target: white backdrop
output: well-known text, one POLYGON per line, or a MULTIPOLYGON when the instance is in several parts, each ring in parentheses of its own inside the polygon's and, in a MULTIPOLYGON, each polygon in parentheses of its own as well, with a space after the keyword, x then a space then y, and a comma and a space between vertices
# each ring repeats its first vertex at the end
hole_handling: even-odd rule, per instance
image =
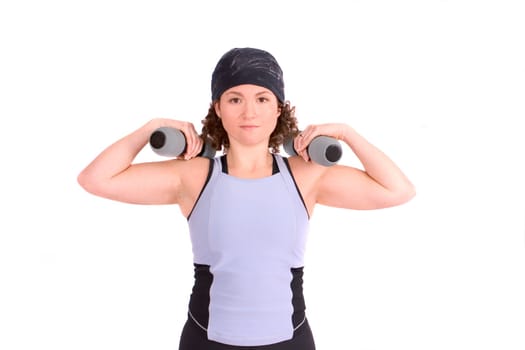
MULTIPOLYGON (((171 117, 192 121, 199 127, 209 105, 211 72, 221 54, 233 47, 253 46, 273 52, 284 70, 287 97, 296 107, 301 126, 329 121, 349 123, 393 158, 415 183, 418 193, 414 200, 401 207, 365 212, 318 208, 312 219, 305 272, 305 297, 318 349, 403 350, 525 349, 525 233, 524 172, 525 14, 518 1, 266 1, 260 2, 236 1, 3 1, 0 6, 1 195, 3 206, 0 224, 0 349, 107 350, 176 349, 193 280, 191 250, 185 221, 174 206, 136 206, 100 199, 85 192, 75 183, 78 172, 107 145, 155 117, 171 117)), ((138 157, 141 161, 158 158, 147 148, 138 157)), ((356 164, 347 147, 343 162, 356 164)))

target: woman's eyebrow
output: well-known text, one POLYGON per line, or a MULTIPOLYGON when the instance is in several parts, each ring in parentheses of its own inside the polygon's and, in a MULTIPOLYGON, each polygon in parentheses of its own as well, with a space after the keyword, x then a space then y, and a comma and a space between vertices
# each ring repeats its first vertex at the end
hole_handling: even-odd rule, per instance
MULTIPOLYGON (((242 93, 234 90, 232 90, 225 93, 225 95, 229 95, 231 94, 241 96, 245 96, 242 93)), ((255 94, 257 96, 266 94, 270 94, 271 92, 267 90, 263 90, 258 92, 255 94)))

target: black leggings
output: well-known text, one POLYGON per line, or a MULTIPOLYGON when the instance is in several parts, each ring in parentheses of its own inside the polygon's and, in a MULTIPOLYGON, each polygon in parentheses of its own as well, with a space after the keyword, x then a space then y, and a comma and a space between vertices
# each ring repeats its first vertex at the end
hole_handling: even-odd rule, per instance
POLYGON ((206 331, 196 325, 194 321, 189 317, 184 326, 180 339, 179 350, 315 350, 315 346, 313 336, 307 320, 298 328, 294 332, 293 338, 289 340, 269 345, 259 346, 236 346, 219 343, 214 341, 208 340, 206 331))

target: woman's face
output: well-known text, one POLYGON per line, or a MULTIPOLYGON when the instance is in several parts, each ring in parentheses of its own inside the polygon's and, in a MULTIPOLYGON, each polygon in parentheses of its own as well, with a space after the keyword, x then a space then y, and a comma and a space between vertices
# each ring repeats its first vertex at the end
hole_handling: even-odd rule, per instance
POLYGON ((244 84, 233 87, 225 91, 215 105, 216 114, 220 117, 224 128, 228 134, 230 146, 236 143, 247 145, 255 145, 261 143, 267 144, 270 136, 276 126, 278 117, 281 113, 276 96, 269 90, 260 86, 249 84, 244 84))

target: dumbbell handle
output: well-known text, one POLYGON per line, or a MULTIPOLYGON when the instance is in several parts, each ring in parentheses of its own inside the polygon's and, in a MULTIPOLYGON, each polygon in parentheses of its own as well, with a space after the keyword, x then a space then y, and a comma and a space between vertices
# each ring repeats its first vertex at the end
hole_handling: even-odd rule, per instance
MULTIPOLYGON (((310 159, 318 164, 325 166, 331 166, 337 163, 340 159, 342 155, 342 148, 340 143, 337 139, 327 136, 321 135, 314 138, 307 147, 307 152, 310 159)), ((284 150, 291 156, 298 155, 293 145, 294 141, 293 137, 286 140, 283 146, 284 150)))
MULTIPOLYGON (((186 149, 186 138, 182 131, 176 128, 170 127, 159 127, 150 136, 149 143, 153 151, 159 155, 169 157, 177 157, 183 154, 186 149)), ((203 148, 198 156, 206 157, 211 159, 215 156, 216 150, 207 142, 205 142, 203 148)))

